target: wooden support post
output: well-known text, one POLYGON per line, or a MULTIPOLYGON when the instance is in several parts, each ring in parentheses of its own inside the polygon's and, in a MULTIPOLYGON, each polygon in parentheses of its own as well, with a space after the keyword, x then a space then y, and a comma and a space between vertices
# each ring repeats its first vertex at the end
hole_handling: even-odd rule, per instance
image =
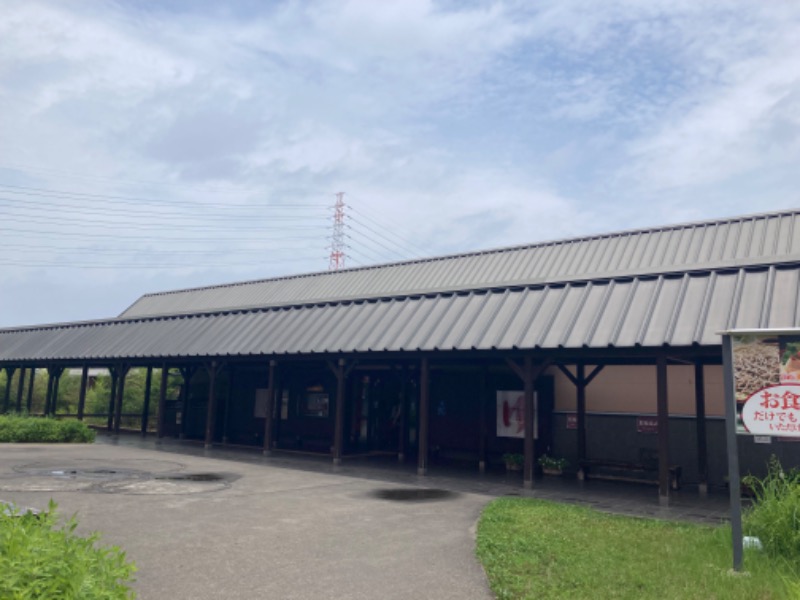
POLYGON ((341 464, 343 449, 344 418, 345 384, 346 375, 345 370, 346 363, 344 359, 339 359, 335 367, 329 364, 335 375, 337 380, 337 394, 334 433, 333 456, 333 463, 337 465, 341 464))
POLYGON ((576 365, 576 380, 577 378, 576 393, 577 425, 577 453, 579 463, 586 460, 587 456, 586 447, 586 389, 585 366, 582 362, 576 365))
POLYGON ((181 395, 182 417, 179 436, 182 440, 185 436, 188 428, 188 421, 189 407, 191 399, 191 382, 196 371, 196 367, 191 366, 179 369, 185 382, 181 389, 181 395))
POLYGON ((149 418, 149 413, 151 397, 152 373, 152 366, 148 366, 146 372, 146 377, 144 393, 143 412, 141 426, 141 434, 144 438, 147 434, 149 418))
POLYGON ((479 398, 478 402, 479 418, 479 465, 479 473, 485 473, 487 462, 487 437, 488 433, 487 414, 487 398, 488 394, 487 381, 487 369, 485 366, 481 371, 479 389, 479 398))
POLYGON ((216 395, 215 391, 216 383, 216 376, 218 368, 218 362, 212 361, 207 367, 209 376, 208 395, 206 423, 205 440, 204 448, 208 449, 212 447, 213 443, 216 412, 216 395))
POLYGON ((22 367, 20 370, 17 388, 16 411, 18 414, 22 412, 22 400, 25 382, 26 368, 22 367))
POLYGON ((667 361, 666 356, 662 355, 657 358, 656 368, 657 372, 657 402, 658 436, 659 482, 659 502, 665 505, 669 503, 670 474, 669 469, 670 465, 669 446, 669 421, 667 375, 667 361))
POLYGON ((58 367, 53 370, 54 372, 54 376, 52 398, 51 415, 56 416, 57 414, 57 409, 58 397, 60 385, 60 378, 63 372, 63 368, 58 367))
POLYGON ((78 404, 78 413, 77 417, 80 421, 84 419, 86 395, 88 383, 88 366, 84 365, 82 369, 81 379, 78 404))
POLYGON ((14 374, 16 370, 16 367, 5 367, 6 377, 6 383, 4 397, 3 409, 3 413, 8 413, 10 409, 10 395, 12 380, 14 374))
POLYGON ((524 381, 524 399, 525 403, 524 416, 524 425, 525 429, 524 436, 524 460, 523 483, 524 487, 529 489, 533 487, 533 482, 535 459, 535 431, 534 427, 536 422, 534 394, 534 381, 533 360, 531 356, 526 356, 523 361, 524 381))
POLYGON ((157 422, 157 439, 161 440, 164 436, 164 430, 166 407, 166 400, 168 381, 169 369, 165 362, 161 368, 161 372, 158 409, 157 422))
POLYGON ((419 421, 418 432, 418 475, 427 475, 428 469, 429 424, 430 410, 430 367, 428 358, 422 358, 420 368, 420 394, 418 416, 419 421))
POLYGON ((111 377, 111 386, 109 400, 107 422, 107 429, 108 433, 111 433, 113 429, 114 413, 115 402, 117 393, 117 368, 111 367, 109 370, 111 377))
POLYGON ((397 453, 398 462, 402 463, 405 461, 406 449, 406 442, 408 406, 408 368, 404 364, 401 374, 401 387, 399 397, 398 432, 398 455, 397 453))
MULTIPOLYGON (((263 455, 270 455, 273 447, 274 425, 274 419, 275 377, 276 361, 270 360, 268 370, 268 381, 264 436, 263 455)), ((337 397, 337 417, 338 419, 339 411, 339 401, 337 397)))
POLYGON ((48 378, 47 385, 44 408, 43 415, 48 417, 51 413, 51 409, 53 389, 53 385, 54 381, 53 372, 52 368, 48 368, 47 371, 48 378))
POLYGON ((120 432, 122 413, 124 398, 124 392, 127 376, 129 369, 129 365, 122 365, 119 370, 118 383, 118 392, 116 400, 114 431, 117 436, 120 432))
POLYGON ((28 389, 27 397, 26 401, 27 413, 30 414, 32 409, 32 405, 34 388, 36 371, 36 367, 31 367, 28 389))
POLYGON ((696 414, 697 452, 698 482, 699 493, 704 496, 708 493, 707 441, 705 403, 704 366, 700 361, 694 364, 695 370, 695 392, 696 414))
POLYGON ((235 379, 236 371, 233 364, 228 364, 228 381, 227 392, 225 400, 223 422, 222 443, 227 444, 229 436, 229 420, 230 408, 233 396, 233 392, 235 385, 235 379))

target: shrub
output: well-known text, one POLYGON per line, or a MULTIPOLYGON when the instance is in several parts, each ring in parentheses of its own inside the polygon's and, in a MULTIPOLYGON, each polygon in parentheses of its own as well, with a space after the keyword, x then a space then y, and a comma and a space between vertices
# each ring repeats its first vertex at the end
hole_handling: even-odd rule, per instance
POLYGON ((56 526, 56 505, 51 501, 48 512, 35 515, 31 513, 20 514, 12 510, 0 515, 0 597, 18 600, 53 599, 124 599, 136 597, 128 585, 136 569, 134 564, 126 560, 125 553, 116 547, 104 548, 95 546, 99 535, 94 533, 85 538, 74 534, 77 523, 73 516, 60 528, 56 526))
POLYGON ((63 442, 92 443, 95 438, 95 432, 82 422, 71 420, 60 421, 56 419, 15 415, 2 415, 0 419, 0 442, 13 443, 58 443, 63 442))
POLYGON ((769 554, 776 556, 782 556, 788 559, 800 558, 800 471, 795 470, 785 471, 775 455, 770 458, 767 475, 762 479, 752 476, 743 477, 743 483, 753 491, 755 498, 753 505, 744 514, 744 529, 746 534, 758 537, 769 554))

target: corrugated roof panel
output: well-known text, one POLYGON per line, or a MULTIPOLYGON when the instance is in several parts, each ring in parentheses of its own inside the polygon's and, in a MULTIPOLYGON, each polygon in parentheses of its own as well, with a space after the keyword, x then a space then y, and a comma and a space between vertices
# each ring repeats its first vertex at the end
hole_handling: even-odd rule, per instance
POLYGON ((488 293, 476 294, 470 293, 467 297, 467 301, 462 311, 458 314, 453 322, 449 331, 444 336, 441 341, 441 347, 445 349, 457 349, 472 346, 464 343, 464 339, 475 326, 479 315, 482 311, 487 303, 488 293))
POLYGON ((474 304, 474 310, 466 312, 464 317, 467 321, 464 325, 463 335, 459 342, 459 346, 463 348, 476 348, 485 338, 487 330, 491 327, 492 321, 498 318, 498 312, 508 292, 494 292, 481 295, 476 295, 476 300, 474 304))
POLYGON ((748 271, 744 270, 743 275, 744 279, 742 291, 738 299, 738 310, 734 317, 735 328, 756 328, 761 327, 761 320, 764 303, 764 299, 767 290, 766 286, 768 278, 768 270, 748 271))
POLYGON ((734 260, 763 261, 766 265, 777 260, 800 259, 800 232, 797 227, 798 210, 778 213, 620 233, 389 265, 252 282, 143 296, 122 315, 128 317, 186 313, 371 298, 445 291, 464 291, 508 285, 528 285, 545 280, 550 283, 564 283, 573 279, 590 279, 604 272, 635 275, 705 268, 710 269, 731 264, 734 260))
POLYGON ((652 311, 644 325, 643 334, 641 338, 641 346, 655 346, 662 345, 667 337, 673 322, 673 317, 685 280, 681 277, 662 278, 661 284, 652 306, 652 311))
POLYGON ((420 337, 419 346, 422 349, 434 350, 449 349, 444 345, 448 336, 452 331, 455 323, 470 301, 470 295, 442 296, 438 301, 439 311, 438 316, 427 329, 427 335, 420 337))
POLYGON ((502 340, 513 323, 513 319, 526 299, 530 294, 530 290, 526 290, 522 291, 518 290, 514 291, 508 290, 502 294, 500 301, 494 312, 490 321, 486 324, 487 326, 480 339, 476 340, 475 345, 478 349, 491 349, 500 345, 502 340))
POLYGON ((798 318, 798 313, 800 309, 800 271, 793 269, 785 269, 777 268, 775 272, 775 277, 768 314, 768 321, 765 327, 772 328, 779 327, 786 323, 790 323, 798 318))
POLYGON ((529 328, 530 323, 538 311, 539 307, 547 292, 546 289, 529 289, 522 292, 519 302, 505 328, 500 334, 494 345, 499 348, 516 348, 519 340, 529 328))
POLYGON ((676 315, 671 336, 665 340, 670 346, 691 346, 694 342, 694 337, 703 309, 703 304, 710 279, 708 275, 692 276, 687 279, 686 287, 681 304, 676 315))
POLYGON ((627 309, 621 312, 618 324, 619 328, 611 343, 617 347, 632 347, 637 344, 641 326, 651 307, 650 304, 659 281, 655 279, 638 280, 638 285, 631 290, 632 296, 628 299, 630 303, 627 309))
POLYGON ((608 297, 610 284, 605 283, 601 284, 591 284, 585 287, 585 296, 582 300, 582 304, 578 308, 574 323, 566 336, 562 341, 564 346, 570 348, 578 348, 591 343, 595 324, 599 324, 599 316, 605 307, 608 297))
POLYGON ((374 344, 375 348, 382 350, 402 350, 402 346, 398 344, 399 339, 407 326, 413 322, 415 313, 418 311, 422 303, 413 301, 402 301, 392 308, 391 314, 387 316, 388 325, 382 329, 374 344))
POLYGON ((542 328, 539 345, 545 347, 559 347, 563 346, 565 334, 572 330, 573 326, 587 294, 587 285, 580 285, 576 286, 567 286, 561 290, 561 298, 556 300, 557 304, 552 313, 550 323, 546 325, 546 329, 542 328))
POLYGON ((717 274, 709 301, 709 309, 703 331, 699 343, 703 345, 716 345, 721 344, 720 332, 728 329, 729 314, 735 294, 738 271, 725 271, 717 274))

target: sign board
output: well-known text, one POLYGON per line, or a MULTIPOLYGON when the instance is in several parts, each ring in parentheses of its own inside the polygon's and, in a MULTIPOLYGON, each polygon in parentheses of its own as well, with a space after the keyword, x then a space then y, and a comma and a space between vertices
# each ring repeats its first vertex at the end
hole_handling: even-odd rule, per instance
POLYGON ((722 332, 723 366, 726 414, 726 438, 729 478, 730 508, 734 571, 741 571, 743 563, 743 540, 739 458, 737 435, 771 436, 779 440, 796 438, 800 433, 800 329, 786 330, 739 330, 722 332))
POLYGON ((578 421, 576 413, 568 413, 566 416, 566 429, 571 430, 577 430, 578 426, 578 421))
POLYGON ((761 333, 731 333, 733 373, 737 420, 737 433, 764 436, 800 436, 800 335, 782 335, 768 332, 761 333))
MULTIPOLYGON (((524 391, 497 391, 496 398, 496 433, 497 437, 501 437, 524 438, 525 429, 524 420, 525 400, 524 391)), ((534 393, 534 439, 538 438, 537 399, 536 393, 534 393)))
POLYGON ((654 434, 658 434, 658 421, 657 417, 649 416, 638 416, 636 421, 637 433, 654 434))

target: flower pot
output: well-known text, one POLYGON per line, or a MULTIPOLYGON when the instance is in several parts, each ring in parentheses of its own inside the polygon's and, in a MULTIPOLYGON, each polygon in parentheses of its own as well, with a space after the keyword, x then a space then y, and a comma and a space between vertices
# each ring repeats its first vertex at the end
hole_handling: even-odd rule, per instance
POLYGON ((547 475, 560 476, 564 473, 563 472, 561 468, 557 468, 543 467, 543 473, 547 475))

